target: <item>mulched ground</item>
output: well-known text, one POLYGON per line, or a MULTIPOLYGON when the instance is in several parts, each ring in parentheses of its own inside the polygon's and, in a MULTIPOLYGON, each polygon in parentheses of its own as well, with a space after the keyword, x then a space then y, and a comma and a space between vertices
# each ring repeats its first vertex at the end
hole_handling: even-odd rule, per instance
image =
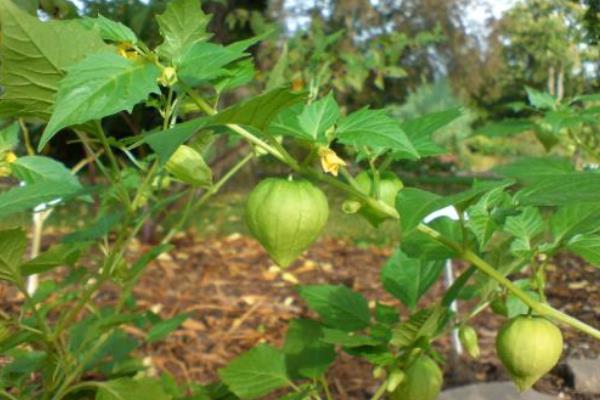
MULTIPOLYGON (((159 313, 164 319, 188 311, 192 317, 164 341, 142 348, 143 356, 149 357, 156 372, 168 371, 178 379, 209 382, 217 378, 216 371, 237 355, 263 341, 278 345, 282 344, 288 322, 295 317, 312 315, 295 293, 295 284, 321 283, 344 284, 364 294, 369 299, 398 305, 381 287, 378 276, 381 265, 391 253, 391 248, 359 247, 346 240, 329 238, 318 242, 284 274, 278 272, 256 241, 238 234, 222 238, 200 238, 187 234, 176 238, 176 249, 152 263, 135 291, 140 305, 159 313)), ((600 290, 596 284, 600 279, 600 270, 584 266, 578 259, 559 257, 549 273, 548 297, 551 304, 595 326, 600 326, 600 290)), ((443 338, 436 346, 446 358, 445 385, 449 387, 477 381, 508 380, 493 352, 495 335, 502 319, 485 311, 474 321, 480 337, 482 356, 476 361, 453 355, 449 338, 443 338)), ((376 387, 369 365, 344 354, 336 363, 328 375, 336 399, 368 399, 376 387)), ((548 393, 561 395, 563 399, 589 400, 600 397, 574 393, 563 368, 559 367, 537 384, 536 389, 548 393)), ((600 355, 600 342, 569 329, 564 329, 566 348, 564 355, 592 357, 600 355)), ((14 308, 14 298, 0 288, 0 309, 14 308)), ((443 288, 438 283, 422 301, 425 305, 442 292, 443 288)), ((138 243, 131 250, 132 257, 148 250, 150 246, 138 243)))

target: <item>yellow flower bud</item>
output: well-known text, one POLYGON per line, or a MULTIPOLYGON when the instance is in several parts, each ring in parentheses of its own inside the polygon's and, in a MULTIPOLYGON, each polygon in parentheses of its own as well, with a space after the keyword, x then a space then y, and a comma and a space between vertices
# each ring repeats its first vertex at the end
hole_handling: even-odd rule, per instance
POLYGON ((17 160, 17 156, 12 152, 7 152, 5 156, 5 161, 8 163, 13 163, 17 160))
POLYGON ((327 173, 331 173, 332 175, 337 176, 339 171, 339 167, 346 166, 346 162, 342 159, 331 149, 327 147, 322 147, 318 149, 318 154, 320 158, 321 164, 323 171, 327 173))
POLYGON ((159 84, 166 87, 169 87, 175 84, 178 80, 175 68, 171 67, 167 67, 162 70, 162 74, 161 75, 158 79, 159 84))

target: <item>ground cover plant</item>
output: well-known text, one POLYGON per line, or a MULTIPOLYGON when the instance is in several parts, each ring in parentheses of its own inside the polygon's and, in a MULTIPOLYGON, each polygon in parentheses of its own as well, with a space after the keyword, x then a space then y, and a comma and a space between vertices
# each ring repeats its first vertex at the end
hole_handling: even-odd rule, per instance
POLYGON ((486 127, 488 132, 507 135, 535 125, 544 144, 572 141, 579 150, 576 162, 550 157, 523 160, 498 170, 492 179, 476 180, 468 190, 445 196, 405 185, 393 171, 403 161, 419 162, 446 151, 432 140, 432 134, 464 115, 459 107, 398 121, 382 109, 365 107, 348 112, 332 91, 312 82, 307 91, 283 83, 222 109, 222 96, 253 81, 254 69, 247 50, 269 34, 223 45, 213 42, 207 28, 211 17, 203 13, 197 0, 173 0, 157 19, 163 42, 151 49, 127 26, 104 17, 43 21, 10 0, 0 0, 1 115, 7 122, 0 132, 0 171, 16 184, 0 194, 0 218, 7 218, 46 202, 55 204, 37 212, 45 216, 67 202, 91 203, 94 216, 33 259, 26 259, 27 234, 20 226, 0 230, 0 278, 17 288, 25 300, 19 314, 0 314, 0 352, 6 361, 0 372, 0 396, 9 399, 254 399, 274 393, 284 399, 333 399, 326 372, 341 351, 369 362, 380 384, 372 399, 423 400, 436 399, 443 385, 442 358, 431 344, 457 327, 463 344, 474 358, 479 354, 477 332, 468 322, 488 307, 507 319, 497 336, 497 355, 520 390, 526 390, 555 366, 563 350, 561 329, 576 329, 600 340, 599 330, 551 306, 545 297, 546 269, 550 258, 562 252, 570 252, 596 265, 600 265, 600 178, 593 168, 582 168, 581 157, 597 157, 598 96, 580 96, 567 100, 528 87, 528 107, 536 112, 531 118, 486 127), (140 343, 126 332, 126 325, 144 331, 147 342, 161 341, 188 317, 185 313, 166 320, 137 306, 133 291, 149 262, 172 249, 172 238, 235 174, 257 157, 278 161, 285 173, 263 179, 247 197, 245 214, 249 230, 283 271, 318 238, 329 216, 330 204, 322 187, 328 186, 344 195, 343 211, 376 226, 392 220, 402 236, 379 274, 383 287, 411 312, 403 319, 398 308, 378 302, 372 308, 362 295, 343 285, 300 285, 296 290, 317 317, 292 320, 282 348, 263 343, 236 358, 218 372, 221 381, 207 385, 191 382, 178 386, 169 376, 151 377, 143 360, 132 355, 140 343), (106 130, 101 119, 139 107, 154 110, 157 122, 151 129, 119 138, 106 130), (221 136, 249 144, 233 166, 215 177, 204 156, 221 136), (441 275, 446 259, 462 260, 469 266, 434 304, 422 308, 418 301, 441 275), (168 219, 156 246, 136 260, 126 256, 129 247, 148 225, 172 213, 175 206, 183 208, 175 219, 168 219), (72 170, 42 152, 61 135, 71 135, 87 152, 72 170), (114 306, 99 305, 93 297, 106 283, 119 288, 114 306), (61 271, 58 283, 44 280, 34 293, 27 289, 27 277, 61 271), (425 216, 448 205, 456 208, 459 219, 441 217, 424 224, 425 216), (84 184, 77 174, 94 165, 103 177, 93 184, 84 184), (450 306, 456 298, 471 300, 472 309, 457 315, 450 306), (27 124, 43 124, 40 137, 32 137, 27 124))

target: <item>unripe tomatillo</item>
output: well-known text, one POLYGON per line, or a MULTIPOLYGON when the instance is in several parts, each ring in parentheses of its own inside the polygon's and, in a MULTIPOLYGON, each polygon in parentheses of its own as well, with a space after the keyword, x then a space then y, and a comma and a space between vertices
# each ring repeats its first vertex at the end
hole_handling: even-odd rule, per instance
POLYGON ((259 183, 252 191, 249 196, 246 207, 246 219, 248 227, 254 236, 263 246, 271 258, 281 267, 287 267, 315 241, 325 226, 329 213, 328 201, 324 193, 310 182, 305 180, 289 180, 277 178, 267 178, 259 183))
POLYGON ((405 375, 402 381, 395 390, 390 395, 390 400, 435 400, 438 396, 441 390, 443 379, 442 372, 436 363, 429 356, 421 355, 410 364, 404 371, 405 375))
POLYGON ((510 320, 500 329, 496 339, 496 345, 498 356, 520 391, 528 390, 533 384, 554 367, 560 358, 563 347, 563 340, 562 335, 558 327, 544 317, 536 316, 521 315, 510 320))

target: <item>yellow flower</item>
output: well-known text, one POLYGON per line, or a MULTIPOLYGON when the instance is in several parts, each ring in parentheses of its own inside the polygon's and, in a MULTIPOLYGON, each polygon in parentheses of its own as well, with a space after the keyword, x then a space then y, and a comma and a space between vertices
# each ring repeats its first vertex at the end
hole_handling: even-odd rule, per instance
POLYGON ((331 173, 332 175, 337 176, 340 167, 346 166, 346 162, 342 159, 331 149, 327 147, 319 147, 318 154, 320 158, 321 164, 323 171, 327 173, 331 173))
POLYGON ((17 159, 17 156, 12 152, 7 152, 5 156, 5 161, 10 164, 10 163, 14 163, 17 159))

